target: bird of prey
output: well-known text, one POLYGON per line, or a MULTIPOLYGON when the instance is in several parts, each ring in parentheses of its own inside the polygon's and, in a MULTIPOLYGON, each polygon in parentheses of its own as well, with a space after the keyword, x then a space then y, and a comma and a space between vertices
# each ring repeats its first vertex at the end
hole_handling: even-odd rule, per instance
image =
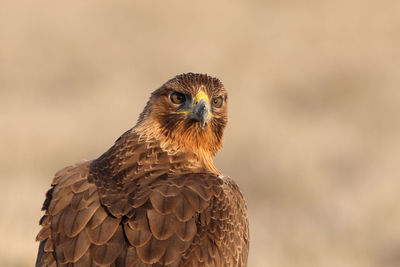
POLYGON ((119 137, 111 148, 95 160, 82 162, 65 168, 56 173, 43 205, 44 215, 40 221, 41 229, 36 238, 40 242, 36 266, 241 266, 246 266, 249 246, 248 220, 245 201, 236 183, 228 177, 221 174, 213 164, 213 157, 222 146, 223 132, 227 122, 227 93, 219 79, 203 74, 186 73, 176 76, 154 91, 134 127, 119 137))

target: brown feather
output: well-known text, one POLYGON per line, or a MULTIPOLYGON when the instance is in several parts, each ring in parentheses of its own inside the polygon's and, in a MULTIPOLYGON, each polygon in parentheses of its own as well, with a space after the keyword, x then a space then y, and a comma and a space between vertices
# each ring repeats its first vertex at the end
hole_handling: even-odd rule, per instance
POLYGON ((196 223, 195 222, 195 218, 192 218, 192 219, 183 223, 178 224, 176 228, 176 233, 179 238, 183 241, 189 241, 193 239, 197 231, 196 223))
POLYGON ((78 193, 88 190, 91 185, 88 183, 87 183, 86 179, 79 181, 73 184, 72 186, 72 190, 74 193, 78 193))
POLYGON ((93 258, 94 262, 95 262, 100 265, 107 265, 113 263, 116 259, 121 253, 122 250, 125 249, 124 235, 123 234, 122 226, 119 226, 117 230, 114 234, 112 238, 105 244, 100 246, 92 245, 91 247, 91 251, 93 258))
POLYGON ((48 238, 49 238, 49 237, 51 233, 51 231, 50 227, 45 227, 41 229, 36 238, 36 241, 42 241, 48 238))
POLYGON ((98 227, 108 216, 108 215, 104 208, 100 207, 94 214, 91 218, 87 225, 88 228, 91 229, 98 227))
POLYGON ((166 250, 168 243, 167 241, 163 240, 157 240, 156 238, 152 237, 145 245, 135 248, 137 249, 137 253, 140 259, 143 263, 152 264, 156 263, 164 254, 166 250))
POLYGON ((70 206, 66 208, 64 216, 65 216, 64 222, 64 226, 63 230, 65 231, 66 235, 70 237, 74 237, 77 233, 81 232, 91 218, 98 208, 99 208, 100 204, 99 202, 92 202, 92 204, 87 208, 80 211, 73 211, 72 207, 70 206))
POLYGON ((59 213, 51 217, 52 219, 51 227, 53 234, 56 233, 60 233, 62 230, 63 225, 63 221, 64 213, 59 213))
POLYGON ((132 246, 138 247, 142 246, 148 242, 151 239, 152 235, 149 229, 147 228, 133 230, 129 223, 128 223, 124 225, 124 231, 127 238, 129 242, 132 246))
POLYGON ((90 253, 85 253, 78 261, 73 264, 74 267, 87 267, 94 266, 91 263, 92 260, 91 257, 90 253))
POLYGON ((63 244, 63 250, 65 259, 69 262, 75 262, 81 258, 83 256, 90 246, 90 241, 87 235, 86 231, 81 231, 75 238, 69 239, 63 244))
POLYGON ((52 252, 54 251, 53 246, 53 242, 51 238, 49 238, 48 240, 47 238, 44 248, 44 252, 52 252))
POLYGON ((86 201, 82 201, 82 200, 84 196, 85 192, 82 192, 74 194, 70 204, 73 211, 78 211, 84 208, 87 208, 87 205, 90 204, 86 201))
POLYGON ((43 259, 44 265, 50 267, 55 267, 56 265, 56 261, 54 259, 52 254, 50 253, 46 253, 46 254, 43 259))
POLYGON ((173 207, 173 212, 177 219, 183 222, 185 222, 193 218, 195 214, 195 211, 187 200, 181 195, 175 197, 175 203, 176 203, 173 207))
POLYGON ((164 265, 168 265, 174 263, 177 259, 181 257, 183 251, 184 252, 190 246, 190 242, 182 242, 175 236, 169 240, 169 244, 164 254, 160 260, 159 261, 160 263, 164 265))
POLYGON ((64 264, 68 263, 68 262, 64 256, 64 249, 61 243, 60 243, 56 241, 55 246, 56 258, 57 264, 64 264))
POLYGON ((149 222, 151 232, 154 237, 159 240, 164 240, 169 238, 175 233, 177 226, 177 225, 181 223, 177 221, 175 216, 171 214, 167 215, 163 215, 159 213, 155 210, 154 209, 150 209, 147 211, 147 215, 149 222))
POLYGON ((103 222, 95 228, 92 229, 88 227, 86 230, 88 234, 89 238, 91 242, 97 245, 102 245, 106 242, 113 236, 117 229, 121 221, 121 218, 114 218, 110 216, 107 216, 103 222))
POLYGON ((59 213, 62 210, 69 205, 73 197, 73 194, 69 193, 63 196, 60 195, 59 199, 53 199, 48 209, 49 214, 54 216, 55 215, 59 213))
POLYGON ((130 267, 137 266, 138 261, 138 257, 136 252, 136 248, 134 247, 128 247, 124 252, 124 254, 122 255, 117 259, 116 266, 123 266, 130 267))
POLYGON ((204 187, 199 184, 195 183, 191 183, 186 186, 191 189, 195 192, 203 199, 207 201, 211 199, 212 193, 212 191, 208 190, 204 187))
POLYGON ((61 178, 57 184, 58 184, 58 188, 63 189, 61 188, 67 187, 79 181, 82 181, 84 178, 81 174, 80 172, 73 172, 69 175, 67 175, 61 178))
POLYGON ((178 203, 179 199, 176 197, 166 197, 162 195, 159 191, 153 191, 151 195, 150 196, 150 201, 152 205, 157 211, 158 212, 165 215, 166 214, 171 213, 171 212, 178 203))
POLYGON ((171 197, 176 196, 181 193, 181 191, 177 186, 173 185, 165 184, 163 184, 154 189, 155 192, 159 192, 162 196, 167 197, 171 197))

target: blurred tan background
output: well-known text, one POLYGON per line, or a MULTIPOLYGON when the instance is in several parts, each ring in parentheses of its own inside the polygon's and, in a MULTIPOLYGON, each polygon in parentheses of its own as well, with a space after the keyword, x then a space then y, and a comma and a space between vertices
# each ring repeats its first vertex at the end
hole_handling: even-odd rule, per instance
POLYGON ((395 0, 381 1, 344 0, 266 1, 49 1, 2 1, 0 15, 0 266, 32 266, 36 256, 37 245, 34 240, 42 213, 40 209, 53 175, 60 168, 82 160, 96 158, 109 147, 119 135, 134 125, 150 93, 171 77, 184 72, 200 72, 219 77, 229 91, 229 123, 225 136, 225 146, 215 159, 218 167, 238 182, 248 202, 251 230, 251 248, 248 266, 347 267, 400 266, 400 89, 400 2, 395 0))

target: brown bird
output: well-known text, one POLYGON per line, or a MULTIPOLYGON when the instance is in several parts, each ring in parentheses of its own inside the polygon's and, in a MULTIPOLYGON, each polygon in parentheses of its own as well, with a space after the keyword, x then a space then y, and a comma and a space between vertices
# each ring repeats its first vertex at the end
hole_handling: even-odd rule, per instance
POLYGON ((42 228, 36 239, 40 242, 36 266, 230 266, 246 266, 249 246, 248 222, 245 201, 234 180, 221 174, 213 164, 213 157, 222 146, 223 133, 227 122, 227 93, 219 79, 202 74, 189 73, 176 76, 153 92, 136 125, 118 138, 112 147, 97 159, 80 163, 64 168, 56 173, 42 209, 46 212, 40 221, 42 228))

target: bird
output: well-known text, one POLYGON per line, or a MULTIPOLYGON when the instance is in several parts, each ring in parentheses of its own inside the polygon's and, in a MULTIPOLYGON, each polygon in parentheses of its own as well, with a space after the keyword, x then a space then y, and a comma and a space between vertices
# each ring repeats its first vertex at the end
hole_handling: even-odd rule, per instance
POLYGON ((222 174, 213 163, 213 157, 222 148, 223 135, 227 122, 227 92, 220 80, 207 74, 185 73, 174 77, 153 92, 134 126, 120 136, 108 150, 96 159, 81 162, 64 168, 56 172, 42 207, 44 214, 39 223, 41 228, 36 238, 39 243, 36 266, 191 266, 240 267, 247 266, 249 246, 249 226, 246 202, 238 186, 233 179, 222 174))

